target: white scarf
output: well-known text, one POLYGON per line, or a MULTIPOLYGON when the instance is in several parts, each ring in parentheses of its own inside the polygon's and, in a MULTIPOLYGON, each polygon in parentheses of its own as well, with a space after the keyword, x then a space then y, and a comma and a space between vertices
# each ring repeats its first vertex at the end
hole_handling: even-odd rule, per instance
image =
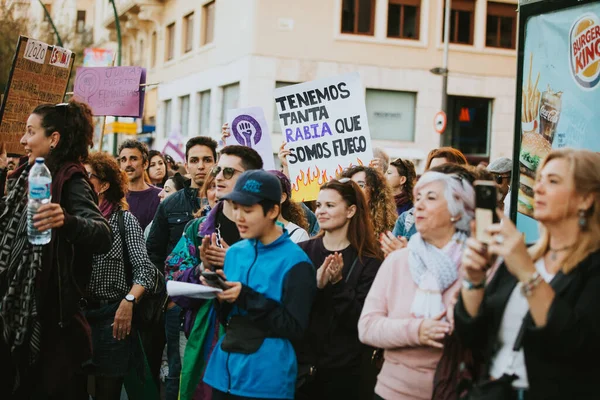
POLYGON ((411 314, 418 318, 431 318, 443 312, 445 308, 442 298, 443 293, 457 280, 461 259, 467 236, 464 232, 457 231, 449 242, 442 250, 429 243, 425 242, 419 233, 412 236, 408 244, 409 254, 409 269, 413 279, 418 288, 411 307, 411 314))

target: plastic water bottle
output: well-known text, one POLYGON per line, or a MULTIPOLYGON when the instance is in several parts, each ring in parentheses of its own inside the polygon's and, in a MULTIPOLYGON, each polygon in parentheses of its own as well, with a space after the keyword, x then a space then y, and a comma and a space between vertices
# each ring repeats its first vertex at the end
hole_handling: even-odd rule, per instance
POLYGON ((40 232, 35 228, 33 218, 40 206, 51 202, 51 187, 52 179, 50 171, 44 163, 44 158, 38 157, 30 171, 28 181, 29 189, 29 193, 27 221, 27 230, 29 242, 34 245, 44 245, 49 243, 51 239, 51 230, 40 232))

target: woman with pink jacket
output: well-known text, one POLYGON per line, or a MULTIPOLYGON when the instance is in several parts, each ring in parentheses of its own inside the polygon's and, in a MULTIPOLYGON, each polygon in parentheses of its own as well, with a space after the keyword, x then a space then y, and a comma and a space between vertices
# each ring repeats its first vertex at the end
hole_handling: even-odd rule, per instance
POLYGON ((475 197, 473 187, 465 179, 436 172, 426 172, 414 187, 416 233, 410 240, 408 246, 389 255, 381 266, 368 295, 358 325, 360 340, 365 344, 384 349, 384 363, 375 388, 375 399, 395 400, 414 399, 430 399, 432 395, 434 372, 442 354, 442 341, 452 328, 446 317, 446 310, 451 311, 450 303, 460 286, 458 278, 461 257, 468 234, 470 222, 473 218, 475 197))

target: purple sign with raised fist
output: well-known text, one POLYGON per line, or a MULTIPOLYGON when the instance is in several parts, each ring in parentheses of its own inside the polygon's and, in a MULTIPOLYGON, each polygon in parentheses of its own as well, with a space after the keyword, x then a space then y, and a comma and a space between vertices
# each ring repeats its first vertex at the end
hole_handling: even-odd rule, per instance
POLYGON ((262 137, 262 129, 258 121, 250 115, 239 115, 232 121, 231 130, 235 138, 239 144, 252 148, 259 143, 262 137))
POLYGON ((227 139, 225 145, 243 145, 254 149, 260 154, 263 160, 265 170, 270 169, 275 169, 275 164, 273 155, 275 150, 272 147, 270 134, 264 114, 263 109, 259 107, 252 107, 248 108, 227 110, 227 119, 230 128, 231 134, 227 139))

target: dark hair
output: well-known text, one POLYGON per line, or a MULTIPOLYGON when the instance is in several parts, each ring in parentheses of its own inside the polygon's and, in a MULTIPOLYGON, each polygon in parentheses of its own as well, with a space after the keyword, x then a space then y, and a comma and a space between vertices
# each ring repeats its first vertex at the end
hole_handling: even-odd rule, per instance
POLYGON ((209 137, 203 136, 197 136, 188 140, 186 144, 185 158, 187 162, 190 149, 196 146, 204 146, 210 148, 212 152, 215 161, 216 163, 217 157, 217 151, 216 151, 218 144, 215 140, 209 137))
POLYGON ((413 189, 416 182, 416 172, 415 167, 412 161, 408 160, 404 160, 400 158, 397 158, 390 163, 390 166, 393 166, 397 171, 400 176, 406 177, 406 181, 403 188, 403 192, 407 195, 411 203, 414 203, 414 198, 413 189))
POLYGON ((185 177, 183 177, 180 173, 176 173, 171 177, 166 180, 170 179, 173 181, 175 188, 178 191, 185 188, 185 177))
POLYGON ((479 168, 475 166, 468 165, 466 168, 473 176, 475 180, 491 181, 495 181, 493 173, 486 169, 479 168))
POLYGON ((130 139, 125 141, 119 146, 118 151, 119 156, 123 149, 135 149, 139 150, 142 156, 143 163, 149 162, 149 151, 147 145, 137 140, 130 139))
POLYGON ((276 207, 276 206, 279 207, 279 212, 278 214, 272 222, 274 223, 277 221, 280 211, 281 213, 281 208, 279 202, 275 202, 271 200, 266 199, 262 200, 258 203, 261 207, 262 207, 264 216, 266 216, 268 212, 276 207))
MULTIPOLYGON (((373 229, 373 226, 365 197, 360 187, 353 180, 343 183, 337 180, 332 180, 321 186, 320 191, 328 189, 337 191, 343 199, 347 206, 356 205, 356 212, 350 221, 348 229, 348 239, 352 247, 356 250, 361 261, 363 256, 375 258, 379 260, 383 260, 383 255, 373 229)), ((317 237, 323 236, 325 232, 321 231, 317 237)))
POLYGON ((223 148, 220 152, 221 155, 230 155, 239 157, 241 160, 241 164, 245 171, 252 170, 263 169, 263 161, 261 157, 258 152, 253 149, 249 147, 238 145, 230 145, 223 148))
POLYGON ((358 165, 348 168, 342 172, 342 177, 350 178, 360 172, 365 172, 369 193, 369 209, 375 233, 377 235, 393 230, 397 217, 398 217, 392 192, 386 180, 380 172, 373 168, 358 165))
POLYGON ((448 163, 453 163, 461 165, 467 165, 468 161, 462 152, 458 150, 451 147, 441 147, 433 150, 429 152, 425 166, 425 171, 429 170, 432 160, 436 158, 446 158, 448 163))
MULTIPOLYGON (((148 165, 146 169, 146 172, 148 176, 148 180, 150 180, 149 171, 151 162, 154 157, 158 156, 162 159, 165 166, 165 176, 160 184, 164 184, 169 179, 168 174, 168 164, 167 164, 165 156, 160 152, 156 150, 150 150, 149 152, 148 161, 148 165)), ((152 182, 149 183, 152 184, 152 182)))
POLYGON ((466 165, 462 165, 450 163, 446 163, 432 168, 428 171, 439 172, 448 175, 454 174, 461 178, 465 179, 472 185, 476 179, 473 173, 468 169, 466 165))
POLYGON ((63 164, 67 162, 82 163, 88 156, 89 150, 93 145, 93 134, 94 128, 91 108, 86 104, 72 100, 67 103, 63 103, 55 105, 49 104, 40 105, 35 108, 32 113, 41 117, 41 125, 44 129, 47 137, 51 136, 54 131, 60 133, 60 139, 57 145, 47 157, 46 162, 53 173, 63 164))
POLYGON ((96 152, 90 154, 84 163, 89 164, 92 169, 99 180, 103 182, 109 183, 110 186, 104 194, 104 198, 110 203, 120 205, 122 209, 128 209, 127 201, 125 197, 128 191, 128 178, 126 173, 120 169, 118 164, 113 157, 105 153, 96 152))
POLYGON ((291 187, 291 183, 288 177, 281 172, 276 170, 269 170, 268 172, 276 176, 280 181, 282 192, 286 194, 286 200, 281 205, 281 214, 285 220, 289 221, 297 225, 301 228, 307 231, 309 230, 309 224, 302 206, 296 202, 292 201, 291 187))

